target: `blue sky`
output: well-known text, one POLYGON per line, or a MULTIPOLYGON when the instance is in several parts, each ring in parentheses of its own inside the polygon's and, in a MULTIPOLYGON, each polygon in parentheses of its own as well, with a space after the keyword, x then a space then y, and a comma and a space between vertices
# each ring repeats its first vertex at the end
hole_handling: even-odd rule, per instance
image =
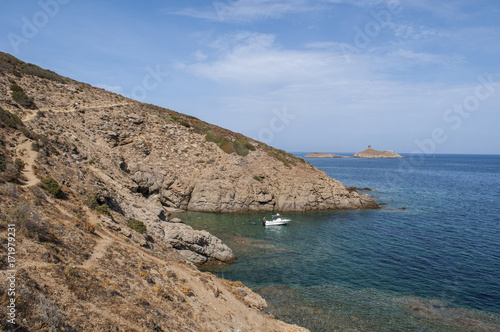
POLYGON ((382 0, 310 0, 130 1, 112 1, 42 0, 5 2, 0 5, 0 50, 10 53, 24 61, 34 63, 69 77, 144 101, 186 113, 289 151, 353 152, 363 150, 370 143, 374 148, 395 150, 404 153, 500 153, 500 1, 382 0))

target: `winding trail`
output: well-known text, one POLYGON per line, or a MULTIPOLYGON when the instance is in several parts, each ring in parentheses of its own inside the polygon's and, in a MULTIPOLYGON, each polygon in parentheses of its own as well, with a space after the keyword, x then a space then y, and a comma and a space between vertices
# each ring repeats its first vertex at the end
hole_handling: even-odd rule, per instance
POLYGON ((16 148, 16 158, 20 159, 24 162, 25 166, 21 173, 26 180, 22 185, 22 187, 28 187, 33 186, 38 184, 40 180, 36 176, 33 171, 33 167, 35 164, 35 160, 38 156, 38 152, 32 150, 32 143, 34 142, 28 139, 16 148))
POLYGON ((71 105, 70 108, 61 108, 57 109, 51 108, 40 109, 35 111, 34 113, 27 115, 23 118, 22 119, 23 122, 28 122, 34 119, 37 115, 37 111, 47 112, 50 110, 51 113, 71 113, 86 109, 93 109, 111 107, 122 106, 126 106, 134 103, 120 103, 116 104, 110 104, 95 106, 78 106, 77 108, 73 108, 71 105))
MULTIPOLYGON (((32 150, 31 146, 34 142, 28 139, 16 147, 16 158, 18 158, 24 162, 25 166, 21 173, 26 180, 23 182, 22 187, 29 187, 37 185, 40 181, 36 176, 33 170, 33 166, 35 165, 35 161, 38 156, 38 152, 32 150)), ((130 105, 132 103, 120 103, 118 104, 111 104, 96 106, 90 106, 67 109, 51 109, 51 112, 56 113, 70 113, 78 111, 84 109, 90 109, 101 108, 130 105)), ((38 111, 48 111, 49 108, 45 109, 41 109, 37 111, 22 118, 22 122, 28 122, 36 118, 38 111)))

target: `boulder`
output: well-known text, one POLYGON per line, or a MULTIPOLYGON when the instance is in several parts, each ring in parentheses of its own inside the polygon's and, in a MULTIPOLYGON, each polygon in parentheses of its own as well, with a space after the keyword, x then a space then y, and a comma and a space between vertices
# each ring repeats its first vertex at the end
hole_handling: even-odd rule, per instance
POLYGON ((181 254, 189 259, 195 264, 199 264, 201 258, 197 256, 189 254, 183 251, 188 250, 193 252, 206 258, 205 262, 211 260, 215 260, 227 263, 230 263, 236 260, 236 256, 233 254, 232 250, 219 239, 206 231, 195 230, 191 227, 187 225, 178 223, 166 223, 164 229, 164 240, 176 249, 181 251, 181 254))

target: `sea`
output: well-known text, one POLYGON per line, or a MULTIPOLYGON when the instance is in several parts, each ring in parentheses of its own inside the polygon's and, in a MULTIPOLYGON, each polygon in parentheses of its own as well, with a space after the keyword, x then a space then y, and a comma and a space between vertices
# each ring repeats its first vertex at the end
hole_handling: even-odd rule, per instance
MULTIPOLYGON (((304 158, 309 162, 346 186, 368 189, 360 192, 370 194, 382 207, 377 210, 366 210, 281 213, 292 220, 288 226, 263 227, 260 221, 265 216, 270 219, 271 214, 214 214, 190 212, 183 216, 184 221, 197 229, 204 229, 219 237, 232 248, 238 259, 236 263, 225 266, 212 266, 208 270, 225 279, 241 281, 266 299, 268 306, 266 313, 286 322, 316 331, 500 331, 500 155, 404 155, 406 159, 304 158)), ((307 153, 294 153, 301 158, 307 153)))

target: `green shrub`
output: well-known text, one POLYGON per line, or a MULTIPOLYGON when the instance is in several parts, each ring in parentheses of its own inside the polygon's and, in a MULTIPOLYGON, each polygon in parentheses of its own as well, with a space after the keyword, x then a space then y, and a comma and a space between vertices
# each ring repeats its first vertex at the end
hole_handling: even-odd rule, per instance
POLYGON ((15 70, 13 70, 12 73, 13 75, 19 78, 23 77, 22 76, 22 75, 19 71, 15 70))
POLYGON ((219 144, 223 142, 223 138, 216 134, 211 131, 208 131, 205 137, 206 141, 213 142, 219 144))
POLYGON ((83 202, 83 203, 91 209, 99 213, 112 217, 112 215, 107 204, 99 204, 97 194, 89 194, 83 202))
POLYGON ((5 126, 16 129, 22 126, 24 126, 23 125, 21 121, 17 115, 9 112, 0 108, 0 122, 2 122, 5 126))
POLYGON ((112 215, 107 204, 100 204, 102 205, 98 205, 93 209, 99 213, 106 215, 110 217, 112 217, 112 215))
POLYGON ((192 121, 193 131, 199 134, 203 134, 207 133, 208 128, 207 124, 197 119, 193 120, 192 121))
POLYGON ((38 144, 36 142, 32 142, 31 145, 31 150, 37 152, 39 152, 40 149, 38 144))
POLYGON ((12 96, 13 100, 15 101, 21 106, 25 108, 31 109, 35 109, 37 108, 32 97, 29 97, 19 85, 15 84, 11 84, 12 96))
POLYGON ((222 149, 222 150, 228 154, 235 152, 234 146, 232 142, 224 141, 218 146, 222 149))
POLYGON ((63 193, 62 189, 58 183, 54 178, 50 177, 42 179, 42 183, 45 190, 57 198, 61 198, 63 197, 63 193))
POLYGON ((256 147, 250 143, 245 141, 244 144, 244 145, 248 150, 252 151, 256 151, 256 147))
POLYGON ((88 206, 90 209, 95 210, 95 209, 99 204, 98 205, 97 195, 95 194, 88 194, 85 200, 83 201, 84 205, 88 206))
POLYGON ((18 172, 20 172, 25 168, 25 164, 21 159, 17 158, 16 157, 14 164, 15 167, 18 172))
POLYGON ((245 156, 248 155, 249 151, 246 147, 245 144, 245 142, 241 140, 236 140, 233 142, 233 146, 236 153, 241 156, 245 156))
POLYGON ((261 182, 264 180, 259 176, 254 176, 253 179, 257 181, 261 182))
POLYGON ((127 226, 132 229, 142 234, 146 232, 147 230, 147 228, 145 224, 141 221, 137 220, 133 218, 131 218, 127 220, 127 226))

